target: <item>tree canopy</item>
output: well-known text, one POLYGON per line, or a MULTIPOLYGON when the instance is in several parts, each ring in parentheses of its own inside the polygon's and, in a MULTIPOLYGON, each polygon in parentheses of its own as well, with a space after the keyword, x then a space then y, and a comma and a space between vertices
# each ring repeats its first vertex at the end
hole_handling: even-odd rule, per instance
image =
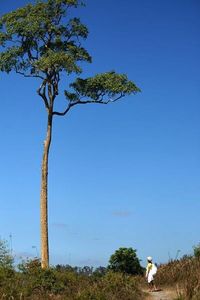
MULTIPOLYGON (((2 16, 0 20, 0 45, 2 49, 0 56, 0 70, 8 73, 12 70, 26 77, 34 77, 42 79, 42 83, 38 89, 38 93, 42 98, 47 109, 51 107, 52 102, 59 93, 59 89, 58 84, 60 80, 60 73, 64 72, 68 75, 73 73, 80 75, 82 72, 81 62, 91 63, 92 59, 89 53, 82 45, 82 41, 88 37, 88 28, 76 17, 69 19, 68 12, 70 8, 76 7, 81 4, 78 0, 49 0, 44 2, 40 1, 35 4, 30 4, 2 16), (46 88, 48 85, 48 97, 46 94, 46 88)), ((70 84, 66 84, 65 95, 68 104, 63 112, 54 112, 54 114, 62 116, 66 114, 71 107, 77 104, 94 103, 101 103, 105 104, 115 101, 128 94, 139 92, 140 90, 133 82, 128 80, 127 76, 123 74, 118 74, 113 71, 102 74, 89 78, 78 78, 70 84)))
POLYGON ((109 269, 115 272, 120 272, 135 275, 139 275, 143 273, 143 269, 140 264, 140 261, 137 256, 136 252, 137 251, 132 248, 124 248, 122 247, 117 250, 116 250, 114 254, 111 255, 109 262, 108 269, 109 269))

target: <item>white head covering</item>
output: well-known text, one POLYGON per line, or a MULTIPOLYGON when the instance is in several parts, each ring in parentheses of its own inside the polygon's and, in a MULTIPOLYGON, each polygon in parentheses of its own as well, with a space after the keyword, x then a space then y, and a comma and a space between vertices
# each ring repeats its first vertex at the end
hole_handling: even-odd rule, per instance
POLYGON ((148 256, 147 259, 148 261, 152 261, 152 257, 150 256, 148 256))

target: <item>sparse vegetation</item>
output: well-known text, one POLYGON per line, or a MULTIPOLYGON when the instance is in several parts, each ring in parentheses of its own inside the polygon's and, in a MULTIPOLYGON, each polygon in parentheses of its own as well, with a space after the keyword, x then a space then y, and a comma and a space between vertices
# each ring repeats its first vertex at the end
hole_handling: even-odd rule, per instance
POLYGON ((9 251, 5 242, 1 242, 0 253, 0 299, 11 300, 9 299, 23 300, 21 299, 34 300, 52 299, 61 300, 119 300, 123 299, 130 300, 139 300, 143 299, 143 294, 140 289, 138 279, 132 276, 126 275, 122 273, 116 273, 109 271, 104 267, 100 267, 95 270, 91 267, 86 266, 82 268, 78 267, 64 266, 59 265, 45 269, 41 268, 40 260, 38 259, 24 261, 16 267, 14 267, 13 260, 9 253, 9 251))
MULTIPOLYGON (((14 265, 14 260, 9 251, 6 241, 0 241, 0 299, 11 300, 20 300, 24 299, 31 300, 53 299, 58 300, 120 300, 124 299, 129 300, 140 300, 145 299, 145 293, 141 292, 144 287, 144 277, 128 274, 123 270, 111 270, 111 268, 99 267, 95 269, 89 266, 79 267, 74 267, 67 265, 59 265, 45 269, 41 268, 40 260, 36 259, 23 261, 17 266, 14 265)), ((172 260, 168 263, 159 266, 156 278, 156 283, 158 287, 165 288, 169 287, 177 291, 177 296, 176 300, 200 300, 200 279, 199 275, 200 265, 200 258, 196 253, 196 249, 200 246, 195 246, 193 255, 184 255, 180 260, 172 260)), ((126 252, 127 248, 121 248, 111 256, 110 265, 114 257, 116 259, 116 253, 126 252)))
POLYGON ((0 297, 4 299, 20 299, 55 299, 78 300, 111 300, 132 299, 136 300, 143 299, 143 295, 139 288, 139 286, 136 278, 119 273, 108 272, 105 276, 98 277, 94 275, 88 276, 76 273, 74 271, 62 270, 58 270, 55 268, 43 269, 33 262, 26 263, 20 271, 13 271, 12 276, 6 277, 0 287, 0 297))
POLYGON ((194 251, 194 255, 195 257, 200 259, 200 242, 199 244, 193 247, 194 251))
POLYGON ((194 255, 192 256, 185 255, 179 260, 170 261, 168 264, 162 265, 159 267, 157 277, 156 277, 158 285, 167 286, 173 286, 177 290, 178 300, 196 300, 200 299, 200 278, 199 274, 200 270, 200 258, 197 254, 196 250, 199 246, 194 248, 194 255))

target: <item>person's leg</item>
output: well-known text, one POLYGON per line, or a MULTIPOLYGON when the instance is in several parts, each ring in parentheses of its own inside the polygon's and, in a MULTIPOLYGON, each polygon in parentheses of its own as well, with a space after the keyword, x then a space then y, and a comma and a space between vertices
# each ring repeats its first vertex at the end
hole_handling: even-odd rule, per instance
POLYGON ((155 290, 156 292, 157 288, 155 284, 154 279, 152 282, 152 288, 154 292, 155 290))
POLYGON ((152 280, 149 284, 149 292, 152 292, 154 288, 153 282, 152 280))

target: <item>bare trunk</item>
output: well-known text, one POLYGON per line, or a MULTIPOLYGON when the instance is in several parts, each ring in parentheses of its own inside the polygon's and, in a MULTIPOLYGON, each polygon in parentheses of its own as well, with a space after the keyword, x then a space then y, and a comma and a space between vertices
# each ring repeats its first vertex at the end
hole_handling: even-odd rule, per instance
POLYGON ((52 123, 53 117, 51 112, 49 112, 48 117, 47 133, 46 138, 44 142, 44 147, 42 163, 41 175, 42 175, 41 181, 41 185, 40 206, 40 212, 41 232, 41 267, 44 268, 48 268, 49 266, 49 254, 48 233, 48 162, 49 150, 51 142, 52 128, 52 123))

